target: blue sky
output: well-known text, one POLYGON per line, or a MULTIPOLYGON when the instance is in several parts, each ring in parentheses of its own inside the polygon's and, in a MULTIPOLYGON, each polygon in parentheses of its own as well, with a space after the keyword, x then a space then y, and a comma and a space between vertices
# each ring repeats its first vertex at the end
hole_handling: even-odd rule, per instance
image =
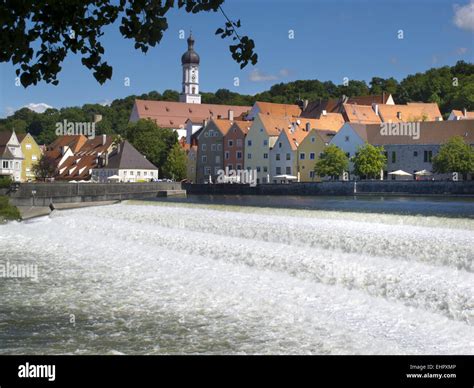
POLYGON ((201 57, 200 86, 202 91, 214 91, 222 87, 244 94, 253 94, 267 89, 275 83, 303 79, 331 80, 339 85, 345 78, 369 81, 372 76, 403 78, 407 75, 446 65, 453 65, 459 58, 474 63, 474 0, 449 1, 445 0, 256 0, 226 0, 223 8, 232 19, 241 19, 242 27, 239 33, 248 35, 255 40, 259 61, 256 66, 249 66, 242 71, 231 57, 227 46, 232 42, 214 35, 215 30, 225 24, 221 13, 186 14, 182 9, 169 12, 169 27, 160 45, 145 54, 133 48, 133 42, 122 37, 116 24, 107 28, 101 40, 106 50, 105 58, 114 69, 113 79, 100 86, 94 79, 91 72, 80 63, 80 56, 71 55, 64 63, 58 87, 44 83, 26 88, 15 86, 15 67, 5 63, 0 64, 0 117, 5 117, 9 112, 30 104, 45 104, 58 108, 66 106, 80 106, 85 103, 105 103, 117 98, 156 90, 161 92, 167 89, 180 90, 181 72, 180 57, 187 47, 186 40, 179 40, 179 30, 192 31, 196 41, 195 48, 201 57), (124 77, 130 77, 131 86, 124 86, 124 77), (234 86, 234 77, 239 77, 241 86, 234 86), (403 30, 404 39, 398 39, 398 30, 403 30), (289 30, 294 30, 294 39, 289 39, 289 30))

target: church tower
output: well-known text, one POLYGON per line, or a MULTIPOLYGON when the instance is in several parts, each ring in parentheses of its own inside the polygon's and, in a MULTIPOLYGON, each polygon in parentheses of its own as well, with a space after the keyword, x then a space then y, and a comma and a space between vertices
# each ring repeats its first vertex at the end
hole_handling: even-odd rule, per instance
POLYGON ((180 95, 180 102, 200 104, 201 102, 201 96, 199 93, 199 65, 200 59, 198 54, 194 50, 194 40, 191 33, 187 40, 188 44, 188 49, 181 57, 183 75, 182 84, 182 91, 180 95))

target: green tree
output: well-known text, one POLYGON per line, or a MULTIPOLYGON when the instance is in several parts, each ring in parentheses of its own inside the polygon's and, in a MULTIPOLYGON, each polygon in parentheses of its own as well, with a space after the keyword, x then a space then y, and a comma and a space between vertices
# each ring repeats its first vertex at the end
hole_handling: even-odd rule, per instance
POLYGON ((176 132, 171 129, 163 128, 159 128, 154 121, 141 119, 134 123, 130 123, 126 130, 125 137, 136 149, 147 157, 147 159, 161 169, 163 168, 166 162, 169 152, 178 141, 176 132))
POLYGON ((33 165, 32 169, 34 174, 37 179, 45 181, 46 179, 54 176, 56 169, 56 165, 54 160, 50 158, 45 155, 42 155, 37 163, 33 165))
POLYGON ((474 172, 474 151, 472 147, 465 143, 464 139, 460 136, 454 136, 446 144, 442 145, 437 155, 432 159, 434 172, 439 173, 445 173, 456 172, 464 174, 474 172))
POLYGON ((93 76, 101 84, 112 77, 113 68, 103 59, 106 51, 99 39, 104 33, 105 28, 118 22, 120 32, 124 38, 133 40, 135 49, 139 49, 144 53, 161 42, 164 32, 168 29, 167 14, 170 10, 178 9, 187 13, 212 12, 220 11, 225 19, 224 28, 219 28, 215 33, 223 38, 231 37, 234 43, 229 48, 233 59, 243 67, 250 63, 255 64, 258 56, 254 53, 255 43, 247 36, 241 36, 236 32, 241 26, 240 20, 231 21, 222 8, 223 0, 176 0, 159 1, 153 0, 127 1, 85 0, 81 1, 59 0, 52 3, 50 0, 18 0, 0 2, 0 14, 2 21, 2 32, 0 36, 0 62, 11 62, 18 66, 16 73, 24 87, 43 81, 56 85, 59 83, 57 76, 66 57, 72 53, 80 56, 82 64, 93 72, 93 76))
POLYGON ((186 153, 178 142, 173 147, 169 153, 165 164, 163 169, 163 173, 165 177, 171 178, 177 181, 183 180, 186 176, 186 153))
POLYGON ((328 176, 334 178, 340 176, 343 172, 348 170, 349 161, 345 153, 341 149, 334 145, 329 145, 322 154, 319 160, 316 162, 314 170, 316 174, 322 177, 328 176))
POLYGON ((377 147, 367 143, 363 146, 358 148, 355 155, 353 159, 354 165, 354 173, 360 177, 375 178, 379 177, 381 172, 385 168, 387 161, 387 159, 384 152, 385 152, 383 147, 377 147))

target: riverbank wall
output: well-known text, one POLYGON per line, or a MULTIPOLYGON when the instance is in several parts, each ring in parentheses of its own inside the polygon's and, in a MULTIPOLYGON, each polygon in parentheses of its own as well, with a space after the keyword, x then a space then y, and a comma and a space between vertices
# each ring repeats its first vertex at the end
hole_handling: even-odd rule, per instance
POLYGON ((428 196, 432 195, 441 196, 474 196, 474 181, 464 181, 460 182, 446 181, 361 181, 357 182, 351 181, 346 182, 342 181, 334 182, 321 182, 301 183, 279 184, 260 184, 253 187, 248 185, 234 184, 183 184, 183 188, 188 194, 195 195, 286 195, 329 196, 334 195, 338 196, 365 195, 419 195, 428 196))

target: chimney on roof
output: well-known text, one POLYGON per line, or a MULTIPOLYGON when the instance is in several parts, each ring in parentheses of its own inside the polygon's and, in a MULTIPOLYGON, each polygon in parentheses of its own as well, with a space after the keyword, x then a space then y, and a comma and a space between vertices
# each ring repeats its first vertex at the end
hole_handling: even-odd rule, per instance
POLYGON ((234 111, 232 110, 228 110, 228 120, 233 121, 234 119, 234 111))
POLYGON ((309 102, 306 98, 303 102, 303 110, 306 110, 308 106, 309 102))
POLYGON ((208 123, 208 121, 209 120, 205 119, 203 121, 203 127, 206 127, 208 123))
POLYGON ((322 110, 322 116, 327 116, 327 110, 322 110))
POLYGON ((385 99, 385 91, 383 91, 382 94, 382 104, 385 104, 386 100, 385 99))
POLYGON ((463 115, 466 119, 467 115, 467 110, 465 107, 463 110, 463 115))
POLYGON ((397 119, 401 120, 402 118, 402 112, 398 111, 397 114, 397 119))
POLYGON ((307 123, 306 121, 305 129, 306 127, 306 132, 309 132, 310 131, 310 127, 311 125, 309 121, 307 123))
POLYGON ((102 145, 105 145, 106 143, 106 136, 104 133, 102 136, 102 145))

